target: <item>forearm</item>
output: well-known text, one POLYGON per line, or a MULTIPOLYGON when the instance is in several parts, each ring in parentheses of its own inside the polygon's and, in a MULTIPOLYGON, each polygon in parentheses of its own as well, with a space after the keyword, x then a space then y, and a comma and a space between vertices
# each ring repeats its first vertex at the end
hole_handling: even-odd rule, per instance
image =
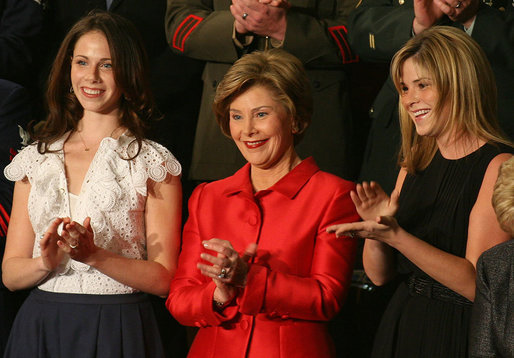
POLYGON ((378 241, 370 239, 366 239, 364 244, 363 255, 363 265, 367 276, 376 286, 381 286, 392 280, 396 275, 394 252, 392 248, 388 245, 378 241))
POLYGON ((194 0, 168 0, 165 26, 168 43, 174 51, 186 56, 206 61, 226 63, 234 63, 238 58, 238 53, 232 37, 234 18, 228 9, 214 11, 211 3, 194 0))
POLYGON ((170 282, 174 272, 171 272, 158 262, 146 260, 126 258, 104 249, 99 248, 95 252, 89 259, 84 262, 117 281, 138 290, 160 296, 166 296, 168 293, 170 282))
POLYGON ((46 277, 51 272, 45 268, 41 257, 31 258, 12 257, 5 260, 2 265, 2 279, 5 285, 9 290, 14 291, 34 287, 46 277))
POLYGON ((471 301, 473 301, 475 296, 476 278, 476 272, 472 263, 465 258, 456 256, 439 249, 400 229, 395 240, 390 244, 395 248, 414 264, 435 280, 451 289, 471 301))

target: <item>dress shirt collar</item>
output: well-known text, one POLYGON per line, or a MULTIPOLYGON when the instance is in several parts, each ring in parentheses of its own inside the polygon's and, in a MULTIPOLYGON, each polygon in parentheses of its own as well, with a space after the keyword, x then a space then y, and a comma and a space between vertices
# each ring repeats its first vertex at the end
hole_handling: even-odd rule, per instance
MULTIPOLYGON (((259 193, 274 191, 278 192, 292 200, 294 197, 315 173, 320 170, 312 157, 309 157, 304 160, 294 168, 287 174, 271 187, 267 189, 259 191, 259 193)), ((228 196, 240 193, 245 193, 249 195, 254 196, 253 190, 250 178, 250 164, 248 163, 232 176, 226 179, 227 181, 226 189, 224 191, 224 195, 228 196)))

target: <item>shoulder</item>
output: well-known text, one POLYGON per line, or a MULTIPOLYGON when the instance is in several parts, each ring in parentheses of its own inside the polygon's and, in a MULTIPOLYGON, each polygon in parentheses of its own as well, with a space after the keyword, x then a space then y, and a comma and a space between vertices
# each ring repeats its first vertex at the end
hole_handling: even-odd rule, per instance
POLYGON ((511 265, 514 260, 514 239, 510 239, 510 240, 497 245, 485 251, 480 257, 479 262, 486 267, 492 266, 496 267, 503 264, 500 263, 511 265))
POLYGON ((45 159, 45 155, 39 153, 37 147, 37 143, 34 143, 27 146, 14 156, 10 164, 7 165, 4 170, 4 174, 6 178, 12 181, 17 181, 21 180, 26 177, 31 175, 32 171, 45 159))
POLYGON ((355 183, 351 181, 342 178, 330 173, 320 170, 315 173, 309 181, 309 184, 314 185, 324 191, 332 192, 337 191, 347 192, 355 188, 355 183))
POLYGON ((138 145, 136 140, 132 137, 126 137, 117 150, 120 153, 121 157, 127 157, 132 158, 137 153, 136 157, 132 159, 138 169, 144 170, 151 179, 157 182, 163 181, 166 177, 168 173, 174 176, 178 176, 181 174, 182 170, 180 163, 168 149, 156 142, 146 139, 142 141, 141 146, 137 154, 138 145))
POLYGON ((512 157, 512 153, 507 153, 503 152, 505 153, 500 153, 494 156, 489 162, 486 169, 484 176, 483 182, 485 183, 492 182, 492 186, 496 182, 499 172, 500 167, 504 162, 508 160, 512 157))

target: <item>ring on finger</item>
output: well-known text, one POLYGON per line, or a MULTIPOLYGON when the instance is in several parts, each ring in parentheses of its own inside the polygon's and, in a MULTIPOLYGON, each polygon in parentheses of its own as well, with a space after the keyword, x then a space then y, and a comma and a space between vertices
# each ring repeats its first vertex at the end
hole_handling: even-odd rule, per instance
POLYGON ((69 243, 69 247, 73 249, 75 249, 79 246, 79 242, 78 241, 74 244, 69 243))
POLYGON ((225 278, 227 277, 226 273, 227 275, 227 270, 224 268, 222 268, 220 274, 219 273, 218 278, 225 278))
POLYGON ((456 10, 457 9, 461 7, 462 3, 461 1, 458 1, 456 5, 455 6, 456 10))
POLYGON ((244 12, 242 15, 242 19, 244 20, 248 17, 248 13, 244 12))

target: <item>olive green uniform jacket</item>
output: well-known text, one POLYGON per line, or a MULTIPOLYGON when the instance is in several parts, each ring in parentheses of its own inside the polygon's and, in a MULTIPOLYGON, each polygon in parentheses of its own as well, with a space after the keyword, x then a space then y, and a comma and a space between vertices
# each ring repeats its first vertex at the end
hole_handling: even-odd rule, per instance
MULTIPOLYGON (((348 141, 352 134, 352 119, 349 108, 347 77, 343 69, 343 64, 357 61, 350 50, 347 39, 346 20, 349 13, 355 6, 354 0, 291 0, 291 6, 287 15, 287 29, 282 48, 299 58, 306 67, 313 88, 314 104, 314 113, 311 125, 297 149, 301 157, 314 156, 321 169, 347 177, 356 169, 345 167, 345 161, 349 154, 348 141)), ((249 46, 237 47, 233 40, 233 29, 234 19, 229 10, 231 0, 168 0, 166 19, 166 30, 169 43, 173 50, 184 55, 207 62, 203 74, 203 94, 195 138, 193 159, 190 177, 195 180, 216 180, 231 175, 244 164, 244 160, 232 140, 223 136, 214 118, 212 107, 213 97, 218 84, 232 64, 245 53, 272 46, 271 41, 255 36, 253 41, 249 46)))

